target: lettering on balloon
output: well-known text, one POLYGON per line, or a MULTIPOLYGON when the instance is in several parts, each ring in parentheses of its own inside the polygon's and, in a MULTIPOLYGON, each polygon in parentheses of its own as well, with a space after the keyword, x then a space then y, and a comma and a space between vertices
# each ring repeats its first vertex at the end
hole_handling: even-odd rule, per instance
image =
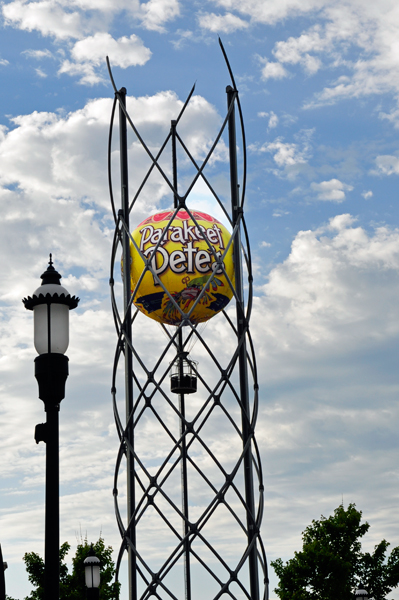
POLYGON ((164 231, 164 228, 156 228, 149 224, 139 230, 141 236, 139 248, 145 257, 150 259, 154 277, 154 285, 159 285, 158 276, 164 273, 169 269, 176 274, 186 273, 193 274, 197 272, 203 274, 215 272, 219 274, 223 272, 223 268, 218 260, 221 256, 225 247, 221 228, 215 223, 210 227, 188 225, 187 221, 183 221, 181 226, 171 226, 164 231), (169 242, 181 244, 181 249, 175 249, 171 252, 163 246, 169 242), (196 241, 203 243, 207 239, 211 247, 199 248, 195 246, 196 241))

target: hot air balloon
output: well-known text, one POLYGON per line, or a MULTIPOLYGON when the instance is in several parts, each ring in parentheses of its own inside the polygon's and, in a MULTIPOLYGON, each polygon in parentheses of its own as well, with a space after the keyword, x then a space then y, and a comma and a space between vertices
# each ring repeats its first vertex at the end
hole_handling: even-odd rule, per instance
POLYGON ((234 278, 233 255, 233 243, 229 245, 230 233, 217 219, 201 211, 190 210, 195 222, 186 210, 179 210, 172 222, 173 211, 169 210, 156 213, 146 219, 133 231, 130 245, 131 261, 131 287, 134 305, 143 313, 156 321, 171 325, 178 325, 187 314, 192 324, 205 322, 226 307, 233 295, 234 278), (145 260, 150 261, 151 269, 146 268, 145 260))

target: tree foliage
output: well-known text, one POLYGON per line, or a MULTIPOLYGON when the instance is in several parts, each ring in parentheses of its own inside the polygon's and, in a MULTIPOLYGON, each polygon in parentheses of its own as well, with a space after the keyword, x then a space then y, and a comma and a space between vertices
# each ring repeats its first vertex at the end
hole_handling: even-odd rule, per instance
MULTIPOLYGON (((60 549, 60 600, 86 600, 86 592, 84 566, 84 561, 88 554, 91 547, 86 538, 77 547, 76 553, 72 560, 72 572, 68 573, 68 568, 64 561, 65 557, 70 550, 70 546, 68 542, 64 542, 60 549)), ((112 582, 115 571, 115 567, 112 557, 112 549, 110 546, 106 547, 103 539, 101 538, 92 546, 96 555, 100 559, 101 567, 100 600, 118 600, 120 583, 112 582)), ((24 554, 24 560, 29 580, 35 587, 35 588, 25 600, 44 600, 44 560, 36 553, 33 552, 24 554)))
POLYGON ((281 559, 270 562, 280 580, 275 592, 281 600, 354 600, 353 592, 362 581, 368 591, 369 597, 375 600, 384 600, 387 594, 399 584, 399 547, 394 548, 387 559, 386 554, 389 543, 383 540, 376 546, 373 553, 362 553, 360 539, 368 530, 370 526, 367 522, 361 523, 362 513, 356 509, 355 504, 349 504, 347 510, 341 504, 329 518, 321 517, 319 521, 313 520, 302 534, 303 544, 302 552, 295 552, 295 556, 284 565, 281 559))

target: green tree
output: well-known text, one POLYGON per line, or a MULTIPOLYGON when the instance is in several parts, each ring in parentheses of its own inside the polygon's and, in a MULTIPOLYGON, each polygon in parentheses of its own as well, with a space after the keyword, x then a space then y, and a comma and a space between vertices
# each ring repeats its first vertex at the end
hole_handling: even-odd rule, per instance
POLYGON ((275 592, 281 600, 353 600, 355 590, 362 581, 373 600, 384 600, 387 594, 399 584, 399 547, 394 548, 387 560, 386 554, 389 543, 383 540, 376 546, 373 553, 362 553, 360 539, 368 530, 370 526, 367 522, 361 524, 362 514, 353 503, 346 510, 341 504, 329 518, 321 517, 319 521, 313 520, 302 534, 303 544, 302 552, 295 552, 294 557, 285 564, 280 558, 270 562, 280 580, 275 592))
MULTIPOLYGON (((91 547, 86 538, 77 547, 76 553, 72 560, 72 573, 69 574, 67 566, 64 561, 66 554, 70 551, 70 546, 68 542, 64 542, 60 549, 60 600, 86 600, 86 592, 84 568, 84 561, 88 554, 91 547)), ((103 539, 101 538, 92 546, 96 555, 100 559, 101 567, 100 600, 118 600, 120 584, 112 581, 115 573, 115 567, 112 557, 112 549, 110 546, 106 547, 103 539)), ((25 600, 44 600, 44 560, 36 553, 33 552, 24 554, 24 560, 29 579, 35 588, 25 600)))

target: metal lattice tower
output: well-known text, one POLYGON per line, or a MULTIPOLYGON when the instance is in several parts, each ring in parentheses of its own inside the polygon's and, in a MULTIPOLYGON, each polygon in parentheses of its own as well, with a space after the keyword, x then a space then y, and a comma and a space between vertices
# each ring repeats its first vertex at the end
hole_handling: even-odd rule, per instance
MULTIPOLYGON (((244 215, 246 172, 245 136, 238 91, 224 50, 221 46, 231 78, 231 85, 227 87, 227 115, 207 155, 201 163, 193 157, 179 133, 179 126, 194 91, 194 86, 159 151, 154 155, 142 138, 126 108, 126 88, 117 89, 107 60, 115 95, 110 127, 108 162, 110 195, 115 225, 110 278, 112 306, 117 336, 112 387, 114 414, 120 443, 116 464, 114 486, 115 512, 122 540, 117 562, 117 578, 124 553, 128 552, 129 600, 156 598, 164 600, 200 600, 233 599, 268 600, 267 561, 260 533, 264 495, 260 456, 254 433, 258 407, 258 385, 255 355, 249 328, 253 294, 250 246, 244 215), (185 313, 158 278, 159 284, 181 315, 181 324, 171 328, 156 323, 138 311, 133 304, 139 283, 131 290, 129 269, 123 268, 123 287, 116 283, 121 257, 124 265, 130 265, 130 243, 140 251, 133 239, 130 227, 140 196, 155 172, 168 187, 172 205, 169 226, 178 211, 185 210, 197 226, 194 207, 190 204, 190 194, 198 180, 204 183, 230 225, 234 260, 234 283, 224 273, 233 292, 233 299, 225 309, 211 319, 205 330, 190 321, 191 312, 206 292, 205 288, 185 313), (230 168, 231 208, 227 209, 207 177, 206 170, 217 146, 226 133, 228 137, 230 168), (128 183, 127 124, 151 164, 141 183, 130 198, 128 183), (111 174, 112 136, 117 105, 119 109, 121 188, 121 209, 115 207, 111 174), (179 193, 178 158, 181 154, 191 163, 195 175, 183 193, 179 193), (180 388, 180 393, 171 393, 170 375, 182 376, 186 365, 197 391, 180 388), (241 186, 238 181, 236 127, 236 107, 239 117, 243 153, 241 186), (171 169, 160 166, 167 155, 171 169), (187 356, 191 348, 192 359, 198 357, 199 365, 187 356), (123 395, 117 396, 117 388, 123 388, 123 395), (121 497, 127 484, 126 499, 121 497)), ((149 270, 156 279, 150 258, 142 256, 146 260, 143 274, 149 270)), ((217 259, 222 270, 226 249, 223 255, 217 259)), ((154 256, 162 240, 154 248, 154 256)))

